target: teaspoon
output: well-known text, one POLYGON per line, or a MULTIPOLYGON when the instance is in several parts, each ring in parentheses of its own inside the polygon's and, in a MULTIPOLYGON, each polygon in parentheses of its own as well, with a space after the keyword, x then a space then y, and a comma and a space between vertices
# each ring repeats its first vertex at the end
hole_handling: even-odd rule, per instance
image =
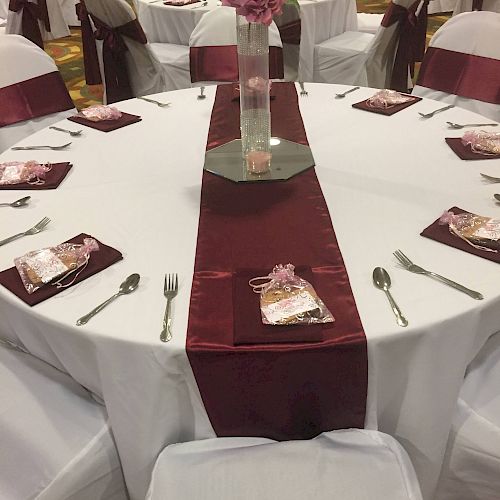
POLYGON ((500 202, 500 194, 494 194, 494 198, 498 201, 500 202))
POLYGON ((339 93, 335 94, 335 98, 338 99, 343 98, 348 94, 357 90, 361 87, 357 86, 355 87, 350 89, 342 93, 339 93))
POLYGON ((380 289, 384 291, 388 299, 392 309, 397 319, 398 326, 406 327, 408 325, 408 321, 406 319, 402 314, 398 306, 395 302, 392 296, 389 291, 389 289, 391 286, 391 280, 389 275, 386 270, 380 267, 376 267, 373 272, 373 281, 375 286, 380 289))
POLYGON ((79 326, 86 324, 89 320, 103 309, 117 298, 122 295, 130 294, 138 287, 140 279, 140 274, 134 273, 126 278, 121 284, 118 292, 101 304, 88 313, 77 320, 76 325, 79 326))
POLYGON ((448 124, 450 128, 457 129, 461 129, 467 127, 476 127, 491 126, 495 126, 499 125, 495 123, 475 124, 459 124, 447 121, 446 123, 448 124))
POLYGON ((54 126, 50 126, 49 129, 53 129, 54 130, 68 133, 73 137, 78 136, 82 134, 83 130, 73 131, 66 129, 54 126))
POLYGON ((25 206, 30 202, 31 196, 27 196, 10 203, 0 203, 0 206, 7 206, 16 208, 20 207, 25 206))

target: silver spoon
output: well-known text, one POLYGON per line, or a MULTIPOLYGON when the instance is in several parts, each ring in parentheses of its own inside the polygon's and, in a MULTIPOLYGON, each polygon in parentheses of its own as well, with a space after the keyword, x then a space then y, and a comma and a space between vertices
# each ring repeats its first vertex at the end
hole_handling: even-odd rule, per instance
POLYGON ((27 196, 10 203, 0 203, 0 206, 7 206, 16 208, 24 206, 28 204, 31 198, 31 196, 27 196))
POLYGON ((477 124, 459 124, 447 121, 446 123, 448 124, 450 128, 455 129, 461 129, 467 127, 476 127, 491 126, 495 126, 499 125, 495 123, 477 124))
POLYGON ((122 295, 130 294, 138 287, 140 279, 140 274, 134 273, 126 278, 121 284, 118 292, 101 304, 88 313, 77 320, 76 325, 79 326, 86 324, 89 320, 103 309, 117 298, 122 295))
POLYGON ((343 98, 348 94, 357 90, 361 87, 358 86, 353 88, 352 88, 342 93, 339 93, 335 94, 335 98, 338 99, 343 98))
POLYGON ((498 201, 500 202, 500 194, 494 194, 494 198, 498 201))
POLYGON ((479 174, 485 179, 493 183, 498 183, 500 182, 500 178, 498 177, 490 176, 486 174, 482 173, 479 174))
POLYGON ((198 100, 202 100, 206 98, 206 96, 204 94, 205 87, 203 86, 201 86, 200 89, 200 93, 197 97, 198 100))
POLYGON ((53 129, 54 130, 68 133, 73 137, 78 136, 82 134, 83 130, 73 131, 66 129, 54 126, 50 126, 49 129, 53 129))
POLYGON ((50 146, 48 145, 32 146, 12 147, 11 150, 61 150, 66 148, 73 143, 70 142, 60 146, 50 146))
POLYGON ((435 114, 454 108, 454 105, 448 105, 441 108, 434 110, 433 112, 425 113, 418 112, 419 115, 424 118, 430 118, 434 116, 435 114))
POLYGON ((389 291, 389 289, 391 286, 391 280, 389 275, 386 270, 380 267, 376 267, 373 272, 373 281, 375 286, 380 289, 384 291, 388 299, 392 309, 397 319, 398 326, 406 327, 408 325, 408 321, 406 319, 402 314, 398 306, 395 302, 392 296, 389 291))

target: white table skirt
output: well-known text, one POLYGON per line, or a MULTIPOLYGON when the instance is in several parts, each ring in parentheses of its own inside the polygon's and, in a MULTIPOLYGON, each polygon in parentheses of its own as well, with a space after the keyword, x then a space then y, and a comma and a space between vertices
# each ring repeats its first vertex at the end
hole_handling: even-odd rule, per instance
MULTIPOLYGON (((144 498, 154 461, 165 444, 214 437, 185 352, 189 302, 197 235, 202 167, 215 88, 209 87, 205 101, 196 100, 197 90, 189 89, 156 96, 160 100, 171 100, 172 106, 164 109, 135 99, 118 104, 120 110, 142 115, 142 122, 106 134, 87 127, 67 151, 6 151, 0 160, 72 161, 75 165, 59 189, 43 191, 0 191, 0 203, 30 194, 33 202, 25 209, 2 208, 0 239, 26 229, 46 215, 53 220, 44 232, 0 247, 0 268, 11 267, 14 258, 36 248, 57 244, 83 231, 122 251, 124 260, 31 309, 0 286, 0 337, 25 346, 31 353, 66 371, 105 401, 132 499, 144 498), (163 279, 165 272, 179 272, 181 288, 173 306, 173 340, 166 345, 159 340, 164 310, 163 279), (122 279, 135 271, 143 277, 136 293, 120 298, 83 327, 75 327, 76 319, 116 292, 122 279)), ((428 120, 419 119, 417 111, 428 112, 441 105, 427 99, 391 117, 351 109, 351 104, 372 95, 371 89, 362 89, 339 101, 332 96, 346 87, 308 84, 309 96, 298 101, 316 163, 316 171, 328 205, 368 342, 369 368, 367 426, 395 436, 407 450, 415 466, 426 499, 431 499, 439 471, 456 400, 465 368, 488 337, 500 328, 499 265, 418 236, 420 231, 453 205, 484 215, 498 216, 499 209, 492 196, 499 188, 482 183, 479 171, 500 176, 500 160, 465 162, 457 158, 444 142, 444 136, 459 137, 462 131, 448 131, 445 121, 481 123, 478 115, 456 108, 428 120), (426 277, 414 275, 397 267, 391 253, 399 247, 418 263, 484 293, 485 300, 479 302, 426 277), (394 295, 410 323, 406 330, 397 326, 384 294, 372 286, 372 269, 383 265, 392 275, 394 295)), ((61 132, 43 130, 20 144, 62 144, 68 140, 61 132)), ((81 127, 65 120, 60 126, 76 129, 81 127)))
MULTIPOLYGON (((300 0, 301 30, 301 39, 299 59, 299 81, 312 81, 313 75, 313 65, 314 45, 346 31, 357 31, 357 21, 356 4, 354 0, 300 0)), ((202 7, 197 3, 182 7, 167 6, 157 1, 153 3, 149 0, 135 0, 139 20, 145 32, 150 43, 157 42, 181 45, 189 45, 189 39, 192 32, 204 13, 217 7, 217 0, 208 0, 206 6, 202 7)))

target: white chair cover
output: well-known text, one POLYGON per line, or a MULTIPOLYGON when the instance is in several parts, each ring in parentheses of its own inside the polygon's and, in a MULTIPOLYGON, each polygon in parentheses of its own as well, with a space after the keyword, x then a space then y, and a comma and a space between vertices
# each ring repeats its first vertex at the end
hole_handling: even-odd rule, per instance
POLYGON ((0 495, 3 500, 117 500, 126 500, 127 496, 119 459, 108 423, 105 408, 96 403, 83 388, 69 376, 32 356, 0 344, 0 495))
MULTIPOLYGON (((236 47, 237 43, 236 22, 236 16, 235 9, 231 7, 219 7, 204 14, 192 33, 189 42, 190 48, 201 48, 210 50, 214 47, 232 46, 236 47)), ((282 50, 282 44, 280 35, 276 25, 273 21, 269 27, 269 47, 276 47, 282 50)), ((197 82, 196 85, 203 85, 205 82, 198 81, 192 74, 190 79, 197 82)), ((214 59, 213 64, 214 69, 213 73, 217 74, 217 67, 218 61, 214 59)), ((229 81, 222 77, 218 80, 213 80, 205 83, 215 83, 218 81, 229 81)))
POLYGON ((357 17, 358 27, 357 31, 367 33, 376 34, 383 18, 383 14, 373 13, 357 13, 357 17))
MULTIPOLYGON (((58 71, 53 59, 36 45, 20 35, 1 35, 0 42, 0 67, 10 69, 0 71, 0 91, 5 87, 28 80, 32 78, 58 71)), ((64 111, 58 112, 5 126, 0 128, 0 153, 17 142, 33 133, 65 118, 75 113, 75 108, 64 111)))
MULTIPOLYGON (((60 0, 46 0, 47 9, 50 23, 50 31, 47 31, 43 22, 41 21, 38 22, 43 40, 50 40, 65 37, 70 35, 69 27, 64 18, 63 12, 60 4, 60 0)), ((7 17, 6 34, 22 34, 22 10, 18 12, 9 11, 7 17)), ((32 3, 38 4, 38 0, 28 0, 32 3)))
POLYGON ((495 500, 500 498, 500 392, 499 388, 500 374, 500 334, 496 333, 488 340, 469 367, 459 397, 458 404, 449 439, 445 458, 435 500, 495 500))
MULTIPOLYGON (((314 57, 314 82, 339 83, 350 85, 368 86, 378 88, 390 88, 392 70, 400 34, 400 29, 397 22, 388 27, 380 25, 376 33, 358 32, 351 31, 345 32, 315 46, 314 57)), ((393 0, 392 4, 398 5, 407 9, 414 4, 416 0, 393 0)))
POLYGON ((80 22, 76 14, 76 4, 79 3, 79 0, 59 0, 64 18, 64 19, 68 26, 80 26, 80 22))
MULTIPOLYGON (((148 44, 143 44, 124 35, 122 38, 128 50, 125 53, 128 75, 133 95, 140 96, 166 91, 160 69, 151 53, 148 44)), ((117 28, 137 19, 134 10, 125 0, 84 0, 88 12, 96 17, 111 28, 117 28)), ((103 85, 105 82, 103 55, 103 40, 96 40, 97 50, 103 85)), ((107 102, 106 91, 104 97, 104 102, 107 102)))
POLYGON ((469 12, 475 10, 486 11, 490 11, 500 13, 500 0, 457 0, 455 7, 453 11, 453 17, 463 12, 469 12))
POLYGON ((0 0, 0 27, 4 27, 6 25, 8 13, 8 8, 9 0, 0 0))
POLYGON ((311 440, 278 442, 263 438, 221 438, 196 441, 168 446, 159 456, 154 469, 147 499, 156 500, 312 500, 416 500, 422 498, 413 467, 404 449, 390 436, 374 431, 352 429, 324 433, 311 440))
POLYGON ((448 12, 452 12, 455 8, 459 0, 430 0, 428 7, 428 13, 431 14, 441 13, 448 12))
POLYGON ((469 12, 453 17, 442 26, 431 39, 428 50, 424 59, 413 94, 420 96, 438 100, 471 110, 496 121, 500 121, 500 14, 489 12, 469 12), (456 72, 455 92, 448 92, 444 90, 450 86, 447 81, 454 68, 456 72), (465 86, 467 74, 470 80, 469 86, 474 88, 474 98, 465 86), (488 97, 489 101, 482 94, 482 89, 486 84, 491 90, 488 97), (448 68, 444 65, 445 58, 451 60, 450 65, 454 64, 453 68, 448 68), (467 65, 475 62, 481 62, 480 69, 467 65))

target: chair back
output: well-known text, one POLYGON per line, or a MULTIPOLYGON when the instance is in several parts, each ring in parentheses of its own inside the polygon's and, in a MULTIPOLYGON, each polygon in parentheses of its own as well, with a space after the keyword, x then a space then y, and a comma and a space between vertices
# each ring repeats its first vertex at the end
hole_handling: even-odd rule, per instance
POLYGON ((431 40, 419 73, 417 84, 413 94, 439 100, 465 108, 500 122, 500 14, 484 11, 463 13, 450 19, 434 35, 431 40))
POLYGON ((36 45, 23 36, 17 35, 0 35, 0 67, 9 69, 0 71, 0 151, 4 150, 25 137, 74 113, 74 106, 60 74, 52 58, 36 45))
POLYGON ((457 15, 464 12, 479 11, 488 11, 500 13, 500 0, 457 0, 455 7, 453 11, 453 16, 457 15))
MULTIPOLYGON (((190 49, 190 69, 192 82, 238 82, 238 67, 236 21, 235 9, 231 7, 218 7, 204 14, 192 33, 189 41, 190 49)), ((282 46, 280 35, 274 21, 269 28, 269 74, 271 79, 282 79, 284 76, 282 46)))
POLYGON ((160 455, 154 469, 147 500, 181 500, 202 498, 206 500, 303 500, 309 498, 316 500, 346 499, 353 500, 417 500, 422 498, 414 470, 406 453, 393 437, 375 431, 351 429, 324 433, 311 440, 276 442, 269 439, 253 437, 247 438, 240 437, 207 439, 168 446, 160 455))
POLYGON ((134 97, 160 92, 163 87, 161 74, 149 50, 146 36, 131 6, 124 0, 85 0, 85 5, 92 22, 102 80, 105 87, 104 103, 111 103, 134 97))

